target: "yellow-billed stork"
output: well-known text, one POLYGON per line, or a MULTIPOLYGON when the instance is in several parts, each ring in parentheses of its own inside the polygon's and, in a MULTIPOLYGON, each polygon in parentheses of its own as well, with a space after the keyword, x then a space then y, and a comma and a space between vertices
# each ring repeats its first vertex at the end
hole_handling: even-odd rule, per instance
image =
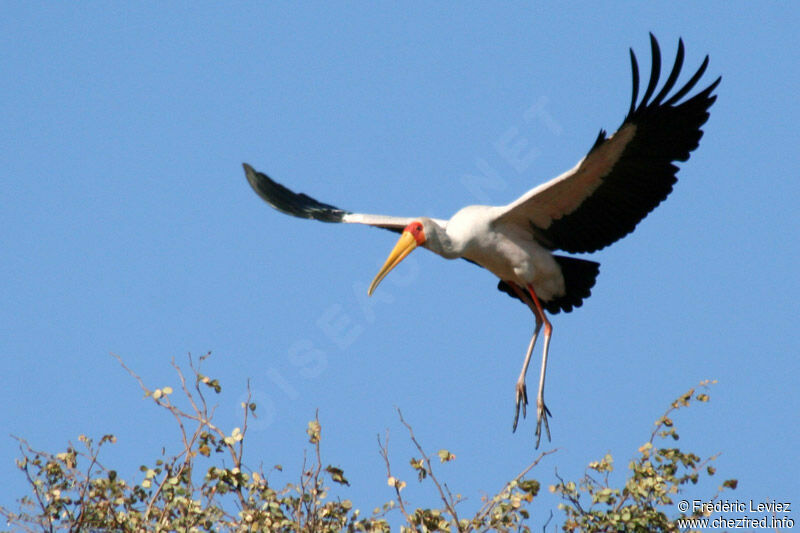
POLYGON ((721 77, 689 99, 684 99, 706 71, 708 56, 684 86, 670 95, 680 73, 684 57, 683 41, 679 40, 675 64, 660 91, 655 95, 661 71, 660 49, 656 40, 650 33, 652 68, 646 91, 638 105, 639 72, 635 54, 630 50, 633 84, 630 108, 619 129, 609 138, 602 129, 588 153, 574 168, 531 190, 505 206, 468 205, 447 220, 424 217, 399 217, 349 212, 292 191, 244 163, 247 180, 259 196, 276 209, 290 215, 327 222, 366 224, 403 234, 367 290, 370 296, 384 277, 419 245, 447 259, 463 258, 493 272, 500 280, 497 288, 526 304, 534 314, 535 326, 515 388, 514 432, 517 426, 520 407, 526 417, 527 394, 525 378, 536 339, 544 325, 544 343, 537 400, 536 447, 540 442, 543 423, 550 440, 549 411, 544 402, 545 373, 552 327, 545 313, 569 312, 589 296, 600 268, 597 262, 553 254, 554 249, 570 253, 595 252, 632 232, 637 224, 670 193, 676 180, 676 161, 686 161, 699 142, 711 106, 717 97, 712 94, 721 77))

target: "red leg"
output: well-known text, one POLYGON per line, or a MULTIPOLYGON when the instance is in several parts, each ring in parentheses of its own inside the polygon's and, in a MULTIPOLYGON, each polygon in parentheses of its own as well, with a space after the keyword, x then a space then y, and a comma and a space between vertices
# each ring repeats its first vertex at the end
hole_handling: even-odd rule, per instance
POLYGON ((526 376, 532 353, 534 347, 543 322, 537 309, 534 304, 525 292, 517 285, 510 281, 505 281, 509 286, 513 288, 519 298, 529 306, 533 312, 535 317, 535 328, 529 344, 519 377, 516 383, 515 392, 515 412, 512 430, 513 432, 517 428, 520 406, 522 407, 523 418, 526 418, 526 408, 528 403, 526 383, 526 376))
POLYGON ((543 421, 547 435, 548 441, 551 440, 548 420, 547 417, 551 415, 544 402, 544 389, 546 369, 549 347, 552 331, 552 326, 546 316, 532 285, 529 284, 527 287, 537 312, 537 319, 543 322, 545 330, 544 344, 539 386, 537 397, 537 410, 536 447, 538 448, 541 438, 541 430, 543 421))

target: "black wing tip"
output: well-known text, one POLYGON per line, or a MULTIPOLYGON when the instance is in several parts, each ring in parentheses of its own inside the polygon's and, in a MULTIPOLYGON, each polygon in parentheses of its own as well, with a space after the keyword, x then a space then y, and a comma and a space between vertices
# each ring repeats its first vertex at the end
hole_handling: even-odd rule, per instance
POLYGON ((596 149, 603 144, 607 137, 607 132, 603 129, 602 128, 599 132, 597 137, 594 143, 590 149, 588 153, 591 153, 596 149))
POLYGON ((243 163, 243 168, 248 182, 256 193, 265 201, 274 208, 286 214, 302 218, 312 219, 325 222, 342 222, 344 217, 348 212, 331 205, 320 202, 313 198, 302 193, 296 193, 271 179, 268 175, 257 171, 247 163, 243 163))
MULTIPOLYGON (((676 173, 679 167, 674 163, 686 161, 697 147, 703 133, 701 129, 709 117, 709 109, 717 97, 711 93, 721 81, 720 76, 708 86, 683 100, 703 75, 709 62, 707 57, 688 82, 674 91, 684 60, 683 41, 679 39, 676 57, 669 74, 657 92, 660 69, 660 54, 654 37, 651 32, 651 45, 654 51, 653 64, 648 83, 640 100, 638 96, 640 85, 640 73, 635 53, 630 49, 632 76, 632 95, 630 107, 620 129, 632 124, 633 135, 616 155, 612 168, 602 179, 602 184, 588 196, 572 211, 552 220, 546 228, 534 227, 533 232, 537 240, 552 249, 560 249, 570 253, 590 253, 601 249, 631 233, 639 223, 668 196, 677 180, 676 173)), ((603 134, 596 139, 589 154, 603 146, 603 134)))
POLYGON ((636 103, 638 99, 639 81, 639 72, 638 63, 633 48, 629 48, 631 64, 632 76, 632 94, 631 101, 627 115, 629 117, 636 111, 636 103))
MULTIPOLYGON (((705 56, 699 68, 686 83, 665 101, 664 100, 675 84, 682 68, 685 52, 685 47, 683 39, 679 37, 677 51, 672 70, 660 92, 651 101, 651 97, 656 89, 660 77, 661 61, 661 55, 658 42, 653 33, 649 32, 652 60, 650 81, 643 97, 637 104, 638 96, 638 83, 639 73, 635 55, 631 47, 630 51, 634 88, 630 107, 623 123, 630 121, 640 114, 652 108, 662 106, 671 106, 680 105, 679 101, 691 91, 705 72, 710 62, 709 55, 705 56)), ((707 98, 721 80, 721 75, 708 87, 700 92, 707 98)))
POLYGON ((255 192, 266 201, 270 201, 266 198, 262 195, 262 189, 261 185, 265 179, 271 181, 265 174, 257 172, 253 167, 246 163, 242 163, 246 178, 248 182, 255 192))
POLYGON ((642 99, 644 103, 648 102, 653 94, 658 84, 661 70, 661 55, 660 48, 656 39, 652 33, 650 33, 651 49, 651 75, 644 95, 642 99))
POLYGON ((282 210, 280 206, 275 204, 275 189, 282 186, 274 181, 265 174, 257 171, 247 163, 242 164, 248 182, 256 194, 269 204, 277 209, 282 210))
POLYGON ((706 92, 713 98, 716 99, 716 95, 710 95, 717 87, 721 82, 722 80, 722 75, 720 75, 703 91, 706 92))
POLYGON ((268 198, 264 196, 263 191, 264 189, 263 184, 267 181, 274 183, 268 176, 255 170, 253 167, 246 163, 242 163, 243 168, 248 182, 255 192, 266 201, 269 202, 268 198))

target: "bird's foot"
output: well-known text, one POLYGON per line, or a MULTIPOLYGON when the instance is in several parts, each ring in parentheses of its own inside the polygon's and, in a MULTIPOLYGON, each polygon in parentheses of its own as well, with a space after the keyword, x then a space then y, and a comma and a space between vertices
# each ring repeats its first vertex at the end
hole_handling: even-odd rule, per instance
POLYGON ((516 394, 515 392, 516 399, 515 414, 513 422, 512 432, 516 431, 520 409, 521 406, 524 419, 526 416, 526 407, 528 403, 527 392, 525 381, 518 381, 516 385, 516 394))
POLYGON ((536 439, 536 450, 539 447, 542 434, 542 425, 544 422, 544 427, 546 432, 548 441, 551 441, 551 437, 549 428, 548 417, 552 416, 549 410, 546 406, 542 397, 537 398, 537 425, 535 433, 536 439))

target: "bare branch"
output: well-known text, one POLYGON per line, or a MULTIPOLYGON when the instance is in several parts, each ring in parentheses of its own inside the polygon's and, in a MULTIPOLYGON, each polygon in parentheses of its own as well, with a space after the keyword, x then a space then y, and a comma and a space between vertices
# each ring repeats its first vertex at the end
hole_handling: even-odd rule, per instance
POLYGON ((379 443, 380 453, 384 460, 387 472, 387 480, 392 478, 395 482, 391 484, 394 488, 399 508, 409 524, 413 520, 407 511, 401 495, 402 486, 398 480, 392 475, 391 470, 390 462, 388 454, 389 436, 389 430, 387 429, 386 431, 384 444, 381 443, 380 434, 377 435, 378 445, 379 443))
MULTIPOLYGON (((508 491, 520 481, 523 477, 540 463, 543 458, 558 451, 558 448, 547 451, 541 452, 538 457, 518 474, 517 476, 507 483, 504 486, 498 494, 502 494, 508 491)), ((481 508, 476 515, 476 519, 482 520, 491 513, 491 512, 498 503, 495 499, 487 499, 486 503, 481 508)))
POLYGON ((439 493, 441 499, 459 531, 461 530, 458 515, 455 509, 455 503, 447 497, 440 483, 434 474, 429 456, 425 452, 415 437, 412 427, 403 418, 401 410, 398 407, 397 410, 401 423, 407 428, 412 442, 415 446, 422 456, 425 463, 427 472, 431 479, 434 483, 439 493))

